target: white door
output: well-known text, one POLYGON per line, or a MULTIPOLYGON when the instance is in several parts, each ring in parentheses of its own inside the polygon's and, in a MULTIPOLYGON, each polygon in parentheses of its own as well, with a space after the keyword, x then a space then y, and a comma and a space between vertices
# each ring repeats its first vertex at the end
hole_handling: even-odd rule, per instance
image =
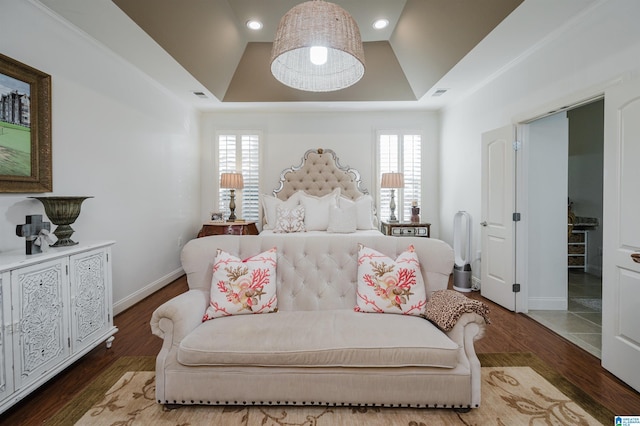
POLYGON ((526 153, 527 175, 525 189, 527 200, 518 204, 525 219, 523 223, 527 228, 526 244, 521 264, 526 271, 526 275, 518 274, 523 283, 527 285, 527 310, 566 310, 568 296, 567 273, 567 240, 568 158, 569 132, 566 112, 560 112, 534 121, 528 124, 526 143, 526 153))
POLYGON ((481 295, 513 311, 516 309, 515 294, 512 287, 515 282, 515 244, 513 214, 515 210, 515 151, 513 146, 515 131, 511 125, 482 134, 481 215, 481 256, 482 260, 481 273, 481 295))
POLYGON ((636 79, 611 88, 605 92, 604 184, 603 231, 603 294, 602 327, 602 366, 640 392, 640 263, 636 263, 630 255, 640 252, 640 134, 640 81, 636 79))

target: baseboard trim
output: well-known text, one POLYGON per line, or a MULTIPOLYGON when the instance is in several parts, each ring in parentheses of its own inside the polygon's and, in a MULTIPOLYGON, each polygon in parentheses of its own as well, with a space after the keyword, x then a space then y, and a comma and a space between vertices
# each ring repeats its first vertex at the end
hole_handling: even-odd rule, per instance
POLYGON ((557 297, 552 298, 547 296, 547 298, 543 297, 538 298, 536 297, 530 297, 528 300, 528 310, 567 310, 568 306, 568 302, 567 298, 557 297))
POLYGON ((113 314, 116 315, 129 308, 160 289, 184 275, 184 270, 180 268, 172 272, 151 283, 130 295, 114 303, 113 308, 113 314))

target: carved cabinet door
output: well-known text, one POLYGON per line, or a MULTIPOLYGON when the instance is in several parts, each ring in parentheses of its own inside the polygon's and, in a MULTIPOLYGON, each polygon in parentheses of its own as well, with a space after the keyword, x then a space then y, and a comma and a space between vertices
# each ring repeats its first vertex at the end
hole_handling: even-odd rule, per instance
POLYGON ((67 259, 57 259, 14 270, 11 275, 13 315, 13 325, 14 375, 16 388, 26 386, 63 361, 70 354, 68 316, 65 304, 68 299, 67 259))
POLYGON ((71 326, 72 346, 72 352, 76 353, 92 343, 98 335, 104 333, 110 326, 110 296, 108 281, 110 268, 107 267, 108 257, 108 249, 101 249, 70 256, 70 279, 72 322, 71 326))
POLYGON ((11 335, 9 332, 11 328, 11 301, 10 272, 0 272, 0 401, 11 394, 14 390, 13 381, 13 359, 11 335))

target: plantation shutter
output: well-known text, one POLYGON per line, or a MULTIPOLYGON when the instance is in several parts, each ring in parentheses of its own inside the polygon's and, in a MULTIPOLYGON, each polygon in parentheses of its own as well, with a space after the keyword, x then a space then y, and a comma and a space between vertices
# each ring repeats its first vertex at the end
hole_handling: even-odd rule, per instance
MULTIPOLYGON (((421 203, 421 135, 417 134, 389 133, 380 133, 378 139, 378 185, 383 173, 400 172, 404 173, 404 188, 395 189, 396 216, 401 221, 409 221, 411 216, 411 207, 414 200, 419 207, 421 203)), ((391 189, 381 187, 380 191, 379 204, 380 220, 387 221, 391 212, 389 206, 391 194, 391 189)))
MULTIPOLYGON (((218 137, 218 182, 220 182, 221 173, 227 173, 236 172, 236 136, 225 134, 218 137)), ((218 201, 219 199, 218 211, 223 213, 225 219, 229 217, 230 190, 222 188, 220 187, 218 201)))
POLYGON ((244 182, 244 187, 241 192, 242 218, 256 222, 259 218, 259 135, 242 135, 242 155, 241 166, 244 182))
POLYGON ((403 152, 403 165, 402 170, 404 174, 404 179, 405 185, 403 193, 402 206, 402 220, 410 221, 411 215, 411 207, 414 200, 419 207, 421 204, 421 135, 404 135, 402 148, 403 152))
MULTIPOLYGON (((236 216, 249 221, 257 221, 259 217, 259 192, 260 136, 256 134, 226 134, 218 135, 218 180, 222 173, 240 172, 243 176, 244 188, 235 192, 236 216)), ((219 188, 218 207, 225 217, 229 216, 230 189, 219 188)))

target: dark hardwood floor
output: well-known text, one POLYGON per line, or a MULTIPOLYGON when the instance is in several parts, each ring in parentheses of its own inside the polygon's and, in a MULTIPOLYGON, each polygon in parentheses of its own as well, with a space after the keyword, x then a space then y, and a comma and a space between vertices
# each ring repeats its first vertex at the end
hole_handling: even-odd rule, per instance
MULTIPOLYGON (((512 313, 484 299, 477 293, 470 293, 471 297, 482 300, 490 306, 492 324, 487 326, 485 336, 475 344, 478 353, 512 352, 533 352, 567 379, 590 395, 594 399, 618 415, 640 415, 640 395, 600 367, 600 360, 550 331, 525 315, 512 313)), ((123 356, 155 356, 160 350, 161 340, 150 333, 149 321, 153 310, 165 301, 187 290, 186 278, 182 277, 114 318, 115 324, 120 329, 111 349, 106 349, 103 344, 98 347, 12 408, 0 416, 0 425, 39 425, 53 415, 116 359, 123 356)))

